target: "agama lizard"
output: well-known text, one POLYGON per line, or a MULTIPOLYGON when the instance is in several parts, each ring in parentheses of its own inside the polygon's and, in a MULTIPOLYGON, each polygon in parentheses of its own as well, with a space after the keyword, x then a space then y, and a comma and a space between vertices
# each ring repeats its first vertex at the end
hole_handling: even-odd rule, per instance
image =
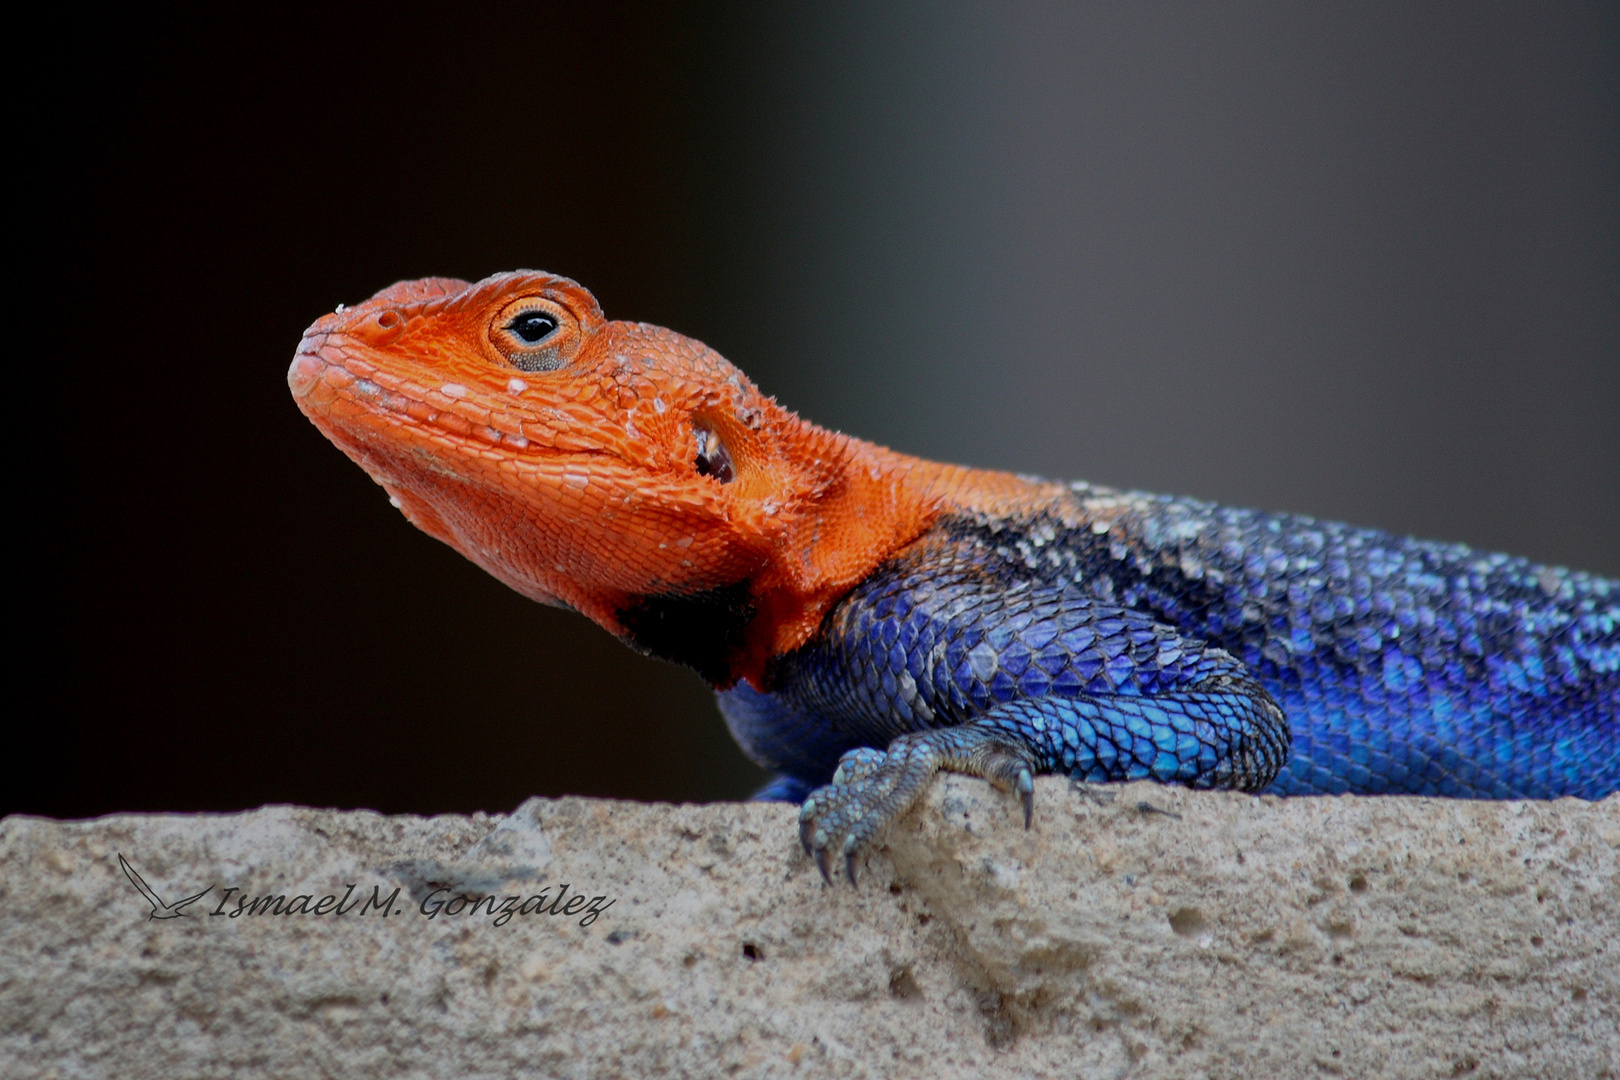
POLYGON ((1028 825, 1035 774, 1061 773, 1086 782, 1142 779, 1270 793, 1403 793, 1482 798, 1602 797, 1620 788, 1620 582, 1509 557, 1315 520, 928 462, 829 431, 791 414, 705 345, 656 326, 607 320, 589 292, 566 278, 521 270, 472 284, 447 278, 404 282, 318 320, 306 333, 287 377, 298 405, 322 432, 372 476, 411 521, 531 599, 580 611, 639 651, 693 667, 716 688, 724 719, 747 755, 778 775, 760 797, 801 801, 801 839, 824 873, 840 857, 853 882, 858 857, 942 769, 974 774, 1019 793, 1028 825))

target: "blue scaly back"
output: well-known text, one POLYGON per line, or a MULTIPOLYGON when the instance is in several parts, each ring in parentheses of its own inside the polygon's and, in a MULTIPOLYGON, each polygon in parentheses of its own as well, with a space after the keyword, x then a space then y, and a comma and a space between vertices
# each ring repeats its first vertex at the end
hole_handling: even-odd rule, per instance
POLYGON ((1068 505, 1020 519, 949 516, 867 578, 829 613, 815 639, 773 665, 767 695, 743 686, 720 694, 721 708, 744 750, 782 777, 761 796, 797 800, 832 777, 841 755, 864 746, 880 752, 898 736, 970 725, 1004 734, 1027 747, 1037 769, 1092 780, 1150 779, 1287 794, 1400 793, 1476 798, 1602 797, 1620 789, 1620 582, 1507 556, 1316 520, 1075 484, 1068 505))

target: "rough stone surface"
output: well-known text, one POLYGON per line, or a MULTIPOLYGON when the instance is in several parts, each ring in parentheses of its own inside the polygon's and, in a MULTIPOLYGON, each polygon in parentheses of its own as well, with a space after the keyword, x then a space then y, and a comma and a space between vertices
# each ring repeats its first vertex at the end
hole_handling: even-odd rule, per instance
POLYGON ((580 799, 532 800, 510 817, 403 817, 282 807, 226 816, 119 815, 80 823, 13 817, 0 825, 0 1075, 106 1077, 770 1076, 1613 1077, 1620 1073, 1620 796, 1598 803, 1469 803, 1405 798, 1281 800, 1130 784, 1105 803, 1052 778, 1039 782, 1035 829, 1022 830, 1014 801, 976 781, 948 776, 865 864, 861 889, 827 888, 797 845, 795 812, 781 805, 648 805, 580 799), (566 914, 425 913, 453 893, 502 896, 605 897, 612 906, 566 914), (121 852, 166 903, 213 886, 180 917, 158 920, 118 866, 121 852), (348 896, 345 914, 236 910, 241 897, 281 897, 294 909, 348 896), (398 887, 388 916, 361 901, 383 901, 398 887))

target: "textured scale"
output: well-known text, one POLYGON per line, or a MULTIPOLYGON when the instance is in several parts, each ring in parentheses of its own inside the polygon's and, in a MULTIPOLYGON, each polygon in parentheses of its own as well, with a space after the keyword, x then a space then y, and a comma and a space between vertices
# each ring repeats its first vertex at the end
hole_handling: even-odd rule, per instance
POLYGON ((311 325, 287 374, 296 402, 321 431, 379 482, 408 519, 530 598, 580 611, 639 650, 692 667, 717 687, 728 725, 749 756, 780 774, 760 797, 802 799, 801 838, 826 875, 838 857, 853 880, 858 856, 942 768, 973 773, 1018 794, 1028 817, 1036 772, 1060 772, 1088 782, 1139 778, 1282 794, 1393 793, 1495 798, 1602 797, 1620 789, 1620 584, 1601 577, 1345 525, 927 462, 822 429, 783 409, 709 348, 660 327, 606 320, 590 293, 563 277, 524 270, 469 283, 444 278, 401 283, 311 325))
MULTIPOLYGON (((1064 516, 1084 518, 1087 502, 1129 506, 1106 530, 1060 525, 1049 515, 994 524, 950 519, 855 590, 831 613, 817 641, 780 661, 774 707, 743 687, 721 698, 735 734, 757 759, 813 784, 851 746, 881 744, 899 733, 966 721, 1012 701, 1046 700, 1020 713, 1027 739, 1045 748, 1043 767, 1093 781, 1154 777, 1206 786, 1249 786, 1218 775, 1207 746, 1172 715, 1146 722, 1108 717, 1095 703, 1161 698, 1220 673, 1252 678, 1282 707, 1292 731, 1292 754, 1267 790, 1279 793, 1401 793, 1490 798, 1601 797, 1620 787, 1620 590, 1611 581, 1495 555, 1308 519, 1077 486, 1064 516), (1144 749, 1143 729, 1179 740, 1180 756, 1144 749)), ((1130 717, 1156 706, 1132 701, 1130 717)))

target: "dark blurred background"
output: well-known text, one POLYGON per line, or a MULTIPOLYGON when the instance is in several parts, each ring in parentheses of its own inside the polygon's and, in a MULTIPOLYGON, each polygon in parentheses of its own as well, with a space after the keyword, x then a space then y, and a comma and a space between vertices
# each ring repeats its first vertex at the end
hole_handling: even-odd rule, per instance
POLYGON ((19 698, 4 809, 71 817, 121 810, 227 810, 275 801, 417 813, 508 809, 535 792, 696 801, 744 796, 764 778, 733 747, 705 687, 690 673, 636 656, 582 619, 527 603, 415 529, 294 409, 283 375, 305 324, 400 278, 538 267, 577 277, 614 316, 662 323, 708 342, 807 417, 920 455, 1356 521, 1620 576, 1620 21, 1615 4, 1327 4, 1047 6, 550 4, 341 16, 318 10, 93 17, 63 9, 12 100, 22 291, 12 305, 21 551, 13 558, 19 698))

